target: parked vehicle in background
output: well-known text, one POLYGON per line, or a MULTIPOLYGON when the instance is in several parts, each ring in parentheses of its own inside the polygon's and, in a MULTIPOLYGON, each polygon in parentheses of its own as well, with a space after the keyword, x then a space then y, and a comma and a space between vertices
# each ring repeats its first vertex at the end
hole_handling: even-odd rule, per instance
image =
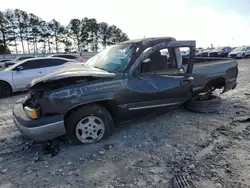
MULTIPOLYGON (((217 60, 206 63, 198 63, 194 65, 195 41, 176 41, 174 38, 166 37, 160 38, 147 38, 123 42, 110 47, 99 53, 88 61, 83 65, 72 65, 40 78, 33 80, 30 85, 30 96, 19 100, 14 107, 13 112, 14 122, 20 132, 29 137, 37 141, 43 141, 52 139, 63 134, 67 134, 73 143, 77 144, 82 143, 93 143, 109 137, 113 131, 114 125, 126 121, 157 112, 168 111, 175 109, 185 103, 189 104, 187 108, 194 111, 209 112, 218 108, 221 103, 219 98, 211 95, 214 90, 223 88, 223 93, 235 88, 238 74, 237 61, 232 59, 219 61, 217 60), (182 58, 180 51, 181 47, 191 47, 191 53, 189 58, 182 58), (188 60, 187 66, 182 64, 184 59, 188 60), (170 54, 168 58, 166 54, 170 54)), ((197 56, 197 61, 203 59, 197 56)), ((207 59, 213 60, 211 58, 202 58, 207 59)))
POLYGON ((226 47, 219 47, 215 49, 208 53, 208 56, 211 57, 228 57, 228 55, 232 50, 232 48, 228 46, 224 46, 226 47))
POLYGON ((51 57, 58 57, 67 59, 74 60, 82 62, 84 62, 84 58, 77 54, 55 54, 48 56, 51 57))
POLYGON ((77 63, 77 61, 60 58, 53 57, 49 58, 48 57, 44 57, 42 58, 37 58, 27 59, 13 65, 0 72, 0 98, 7 97, 11 95, 13 91, 14 92, 27 90, 26 86, 30 83, 30 81, 34 79, 53 72, 61 68, 67 64, 73 63, 77 63))
MULTIPOLYGON (((190 54, 190 50, 189 49, 185 51, 181 51, 182 56, 189 56, 190 54)), ((201 56, 199 55, 203 52, 199 49, 196 49, 195 54, 195 56, 201 56)))
POLYGON ((181 52, 181 56, 187 56, 187 50, 183 50, 183 49, 179 52, 181 52))
POLYGON ((236 58, 240 58, 244 59, 245 57, 250 56, 250 46, 240 46, 242 47, 238 47, 236 48, 228 54, 228 57, 236 58))
POLYGON ((195 56, 199 57, 202 52, 202 50, 198 49, 196 49, 195 56))
POLYGON ((0 61, 0 68, 2 68, 6 67, 5 63, 12 60, 8 59, 3 59, 1 60, 0 61))
POLYGON ((5 63, 5 67, 8 67, 17 63, 20 61, 28 59, 34 58, 37 56, 20 56, 18 57, 13 60, 8 61, 5 63))
POLYGON ((204 50, 204 51, 200 53, 200 57, 208 57, 209 52, 211 52, 211 50, 204 50))

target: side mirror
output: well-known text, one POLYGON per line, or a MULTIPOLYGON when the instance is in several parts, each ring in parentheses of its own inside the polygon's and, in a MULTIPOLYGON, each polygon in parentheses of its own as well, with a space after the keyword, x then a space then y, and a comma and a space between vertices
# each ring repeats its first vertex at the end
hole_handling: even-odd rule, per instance
POLYGON ((23 70, 23 66, 18 66, 17 69, 17 71, 19 71, 23 70))

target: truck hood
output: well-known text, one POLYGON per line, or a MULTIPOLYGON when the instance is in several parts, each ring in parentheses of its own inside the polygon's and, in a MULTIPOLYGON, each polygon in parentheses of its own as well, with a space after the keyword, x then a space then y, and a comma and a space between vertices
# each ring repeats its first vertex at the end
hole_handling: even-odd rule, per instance
POLYGON ((28 87, 32 87, 38 83, 44 82, 42 83, 44 83, 67 78, 72 77, 90 77, 88 76, 95 77, 112 77, 116 74, 107 72, 107 71, 96 68, 82 64, 75 64, 73 65, 69 65, 52 73, 46 75, 42 77, 32 80, 28 87))

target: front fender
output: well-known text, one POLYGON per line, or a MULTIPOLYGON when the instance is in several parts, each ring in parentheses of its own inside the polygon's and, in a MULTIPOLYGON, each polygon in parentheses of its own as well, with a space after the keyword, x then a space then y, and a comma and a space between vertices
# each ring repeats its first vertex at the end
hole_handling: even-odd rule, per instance
POLYGON ((14 82, 13 84, 13 80, 12 76, 13 78, 12 72, 8 71, 1 71, 0 74, 0 81, 3 81, 9 83, 12 88, 13 92, 15 92, 16 88, 14 82))
POLYGON ((101 103, 99 102, 114 100, 114 93, 111 93, 104 95, 95 94, 97 95, 86 97, 86 99, 82 101, 81 101, 77 99, 76 102, 70 104, 73 104, 69 106, 71 108, 67 108, 67 109, 64 113, 64 114, 71 110, 80 106, 85 105, 92 103, 101 103))
POLYGON ((59 89, 59 90, 48 93, 47 98, 50 104, 47 108, 52 108, 54 109, 49 109, 49 111, 53 111, 57 113, 64 114, 75 107, 90 103, 103 101, 108 100, 113 100, 122 87, 123 82, 121 81, 123 80, 116 80, 118 81, 103 82, 95 84, 87 85, 75 85, 65 88, 59 89))

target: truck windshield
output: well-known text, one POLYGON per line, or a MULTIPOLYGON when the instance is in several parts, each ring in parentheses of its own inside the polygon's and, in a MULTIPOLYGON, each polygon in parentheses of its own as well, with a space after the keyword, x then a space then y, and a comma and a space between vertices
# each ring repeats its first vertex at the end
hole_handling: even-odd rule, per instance
POLYGON ((125 68, 129 62, 135 49, 134 45, 130 44, 117 44, 119 45, 114 45, 110 47, 109 47, 96 55, 87 61, 86 64, 87 65, 97 68, 105 70, 109 72, 119 73, 123 72, 125 68))

